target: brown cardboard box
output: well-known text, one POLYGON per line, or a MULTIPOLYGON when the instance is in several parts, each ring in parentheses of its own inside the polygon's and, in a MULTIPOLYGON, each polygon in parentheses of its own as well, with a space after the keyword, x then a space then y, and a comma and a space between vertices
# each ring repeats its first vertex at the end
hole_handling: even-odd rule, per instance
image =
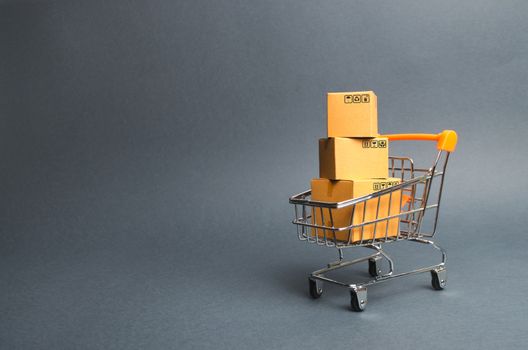
POLYGON ((359 92, 333 92, 327 94, 327 113, 328 137, 374 137, 378 136, 377 110, 377 97, 373 91, 363 91, 359 92))
POLYGON ((327 138, 319 140, 319 177, 334 180, 351 180, 359 178, 384 178, 388 176, 388 139, 383 137, 368 139, 336 138, 327 138))
MULTIPOLYGON (((323 209, 324 226, 332 226, 330 216, 330 210, 332 214, 333 226, 337 228, 358 224, 400 213, 400 206, 404 204, 401 199, 401 190, 380 197, 378 210, 378 198, 369 200, 365 203, 355 205, 352 223, 352 206, 340 209, 323 209)), ((370 179, 342 180, 336 181, 325 179, 315 179, 311 180, 312 201, 338 202, 363 196, 401 183, 399 178, 386 178, 384 179, 370 179)), ((350 233, 350 242, 360 241, 363 234, 363 240, 372 239, 375 230, 375 238, 398 235, 399 227, 399 217, 381 221, 376 224, 365 225, 362 232, 361 226, 352 230, 336 231, 335 240, 348 242, 350 233), (387 231, 387 220, 389 224, 387 231)), ((316 209, 312 215, 312 222, 318 225, 322 223, 320 210, 316 209)), ((334 232, 326 229, 326 239, 334 240, 334 232)), ((312 231, 313 235, 317 234, 322 239, 325 234, 324 229, 317 229, 317 233, 312 231)))

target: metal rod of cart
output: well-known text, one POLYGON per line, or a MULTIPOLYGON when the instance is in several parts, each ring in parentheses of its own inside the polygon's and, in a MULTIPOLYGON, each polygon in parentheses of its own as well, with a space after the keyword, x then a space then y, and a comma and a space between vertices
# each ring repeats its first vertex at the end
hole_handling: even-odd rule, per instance
POLYGON ((391 279, 430 271, 432 279, 432 287, 436 290, 444 289, 447 283, 446 252, 432 240, 436 232, 441 198, 449 155, 456 149, 457 133, 451 130, 446 130, 438 134, 402 134, 384 135, 390 142, 402 140, 417 141, 436 141, 438 151, 431 168, 415 167, 413 159, 406 157, 389 157, 389 176, 401 178, 400 184, 360 197, 338 202, 324 202, 311 200, 311 190, 293 196, 288 200, 295 208, 295 216, 293 222, 297 228, 298 239, 321 246, 337 248, 339 257, 337 261, 330 263, 324 268, 312 272, 308 278, 310 295, 314 298, 320 298, 324 281, 348 288, 351 296, 351 308, 355 311, 363 311, 367 303, 367 287, 391 279), (384 244, 403 240, 429 246, 441 252, 440 262, 430 266, 424 266, 408 271, 395 273, 395 262, 383 248, 384 244), (369 273, 372 279, 358 283, 344 282, 328 277, 327 273, 368 260, 369 273), (373 254, 353 260, 344 260, 344 248, 363 247, 373 249, 373 254), (342 218, 343 211, 350 219, 347 225, 339 225, 334 218, 339 212, 342 218), (427 232, 421 229, 426 214, 432 218, 430 228, 427 232), (380 267, 382 258, 388 262, 388 271, 383 272, 380 267), (367 208, 376 215, 366 215, 367 208), (359 223, 357 217, 362 219, 359 223))

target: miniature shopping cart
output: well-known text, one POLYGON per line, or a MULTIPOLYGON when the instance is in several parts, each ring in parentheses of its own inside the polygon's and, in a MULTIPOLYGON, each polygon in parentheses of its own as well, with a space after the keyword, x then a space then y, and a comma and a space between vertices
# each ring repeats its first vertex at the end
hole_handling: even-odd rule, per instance
POLYGON ((324 202, 311 200, 311 190, 293 196, 288 200, 295 207, 295 217, 293 222, 297 227, 298 238, 303 241, 327 247, 338 248, 339 260, 311 273, 309 277, 309 293, 314 298, 319 298, 322 294, 323 281, 349 288, 351 297, 351 308, 355 311, 363 311, 367 303, 367 287, 393 278, 426 272, 430 272, 432 277, 432 287, 437 291, 445 288, 447 280, 445 251, 430 239, 435 235, 446 168, 450 153, 456 149, 457 134, 450 129, 437 134, 404 134, 384 135, 391 141, 403 140, 426 141, 436 141, 438 152, 431 168, 417 168, 410 157, 389 157, 389 176, 401 178, 401 183, 364 196, 340 202, 324 202), (441 262, 435 265, 418 268, 410 271, 394 273, 394 263, 390 256, 383 250, 382 244, 404 240, 428 245, 441 252, 441 262), (368 272, 373 279, 359 283, 346 283, 327 277, 326 273, 368 260, 368 272), (352 247, 363 247, 375 250, 374 254, 348 261, 344 260, 343 249, 352 247), (340 215, 342 224, 343 213, 349 217, 347 225, 334 224, 336 215, 340 215), (382 273, 381 262, 384 257, 388 263, 388 271, 382 273), (421 229, 425 218, 429 218, 427 229, 421 229), (368 210, 372 214, 366 216, 368 210))

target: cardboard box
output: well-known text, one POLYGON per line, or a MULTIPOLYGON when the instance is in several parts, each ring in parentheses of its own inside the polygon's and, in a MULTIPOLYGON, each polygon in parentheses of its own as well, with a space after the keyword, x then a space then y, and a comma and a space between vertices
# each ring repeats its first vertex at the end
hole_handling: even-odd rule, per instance
POLYGON ((327 115, 328 137, 374 137, 378 136, 377 108, 377 97, 373 91, 363 91, 359 92, 333 92, 327 94, 327 115))
POLYGON ((327 138, 319 140, 319 177, 334 180, 351 180, 359 178, 384 178, 388 176, 388 139, 383 137, 368 139, 336 138, 327 138))
MULTIPOLYGON (((357 204, 353 210, 352 206, 339 209, 323 209, 324 226, 331 226, 330 210, 332 214, 333 226, 337 228, 346 227, 381 218, 399 214, 404 203, 401 198, 401 190, 379 197, 379 210, 377 198, 369 200, 365 203, 357 204)), ((401 183, 399 178, 386 178, 384 179, 363 179, 334 181, 326 179, 315 179, 311 181, 312 200, 328 202, 339 202, 363 196, 401 183)), ((363 240, 372 239, 375 231, 375 238, 395 236, 398 234, 400 217, 380 221, 375 224, 371 224, 356 228, 352 230, 336 231, 335 239, 342 242, 348 242, 350 234, 350 242, 360 241, 363 234, 363 240)), ((321 212, 318 207, 312 214, 312 222, 321 226, 321 212)), ((313 228, 312 234, 324 238, 325 230, 313 228)), ((334 240, 334 231, 326 230, 327 239, 334 240)))

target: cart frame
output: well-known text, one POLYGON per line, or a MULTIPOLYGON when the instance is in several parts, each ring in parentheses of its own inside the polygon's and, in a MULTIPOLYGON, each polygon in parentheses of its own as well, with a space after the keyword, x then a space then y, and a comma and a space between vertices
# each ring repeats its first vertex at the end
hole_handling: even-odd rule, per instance
POLYGON ((438 151, 432 166, 428 169, 415 167, 412 159, 408 157, 389 157, 389 175, 402 179, 400 184, 361 197, 339 202, 324 202, 311 200, 311 190, 305 191, 291 197, 288 201, 294 205, 295 217, 292 223, 296 225, 299 239, 316 245, 338 248, 338 260, 311 273, 308 278, 310 295, 314 298, 319 298, 322 294, 323 281, 348 288, 350 292, 352 311, 363 311, 367 304, 367 287, 379 283, 395 278, 427 272, 431 273, 432 285, 435 290, 443 290, 447 285, 446 252, 432 240, 436 232, 445 174, 450 153, 455 150, 457 142, 457 133, 451 130, 446 130, 438 134, 399 134, 385 135, 391 142, 400 140, 417 141, 436 141, 438 151), (383 244, 405 240, 428 245, 441 253, 441 261, 437 264, 417 268, 412 270, 396 273, 393 259, 383 249, 383 244), (327 273, 368 260, 370 274, 373 278, 367 281, 349 283, 326 277, 327 273), (363 247, 375 250, 375 253, 352 260, 344 260, 344 248, 363 247), (362 207, 364 220, 367 203, 376 204, 376 214, 374 219, 353 224, 354 213, 362 207), (339 227, 334 224, 334 211, 345 208, 351 212, 350 225, 339 227), (422 230, 422 225, 425 214, 432 212, 432 228, 429 233, 422 230), (391 200, 399 197, 399 212, 391 215, 391 200), (400 220, 397 232, 389 232, 390 220, 400 220), (380 203, 388 198, 388 213, 380 213, 380 203), (385 223, 385 234, 380 236, 376 229, 380 223, 385 223), (380 265, 382 258, 388 262, 388 271, 382 272, 380 265), (372 237, 365 237, 365 227, 374 227, 372 237), (360 231, 360 239, 353 239, 353 233, 360 231), (439 184, 435 192, 433 183, 439 184), (315 221, 318 215, 320 222, 315 221))

